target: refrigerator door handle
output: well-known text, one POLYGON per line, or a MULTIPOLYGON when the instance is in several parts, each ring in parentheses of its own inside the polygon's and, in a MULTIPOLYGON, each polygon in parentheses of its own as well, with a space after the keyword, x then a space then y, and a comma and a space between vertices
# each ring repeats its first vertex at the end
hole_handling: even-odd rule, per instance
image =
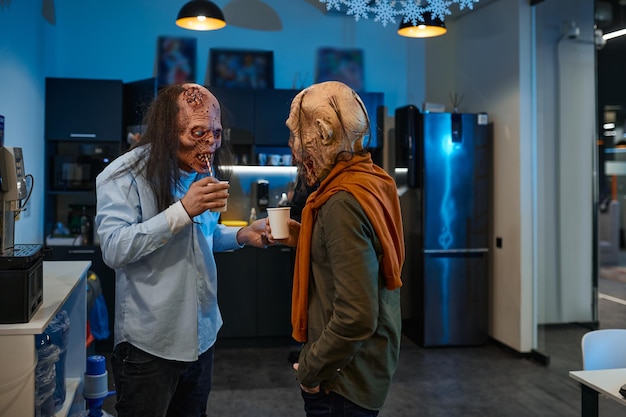
POLYGON ((436 254, 440 255, 451 254, 478 253, 483 253, 488 252, 488 248, 475 248, 473 249, 458 249, 440 250, 424 249, 423 253, 428 254, 436 254))

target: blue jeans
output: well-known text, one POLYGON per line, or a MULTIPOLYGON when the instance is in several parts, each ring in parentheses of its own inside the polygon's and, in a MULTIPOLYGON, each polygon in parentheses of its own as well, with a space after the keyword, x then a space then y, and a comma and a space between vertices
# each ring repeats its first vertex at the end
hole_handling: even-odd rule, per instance
POLYGON ((340 395, 331 391, 327 395, 323 390, 315 394, 311 394, 301 390, 301 394, 304 401, 304 407, 307 417, 374 417, 379 414, 379 410, 368 410, 357 405, 340 395))
POLYGON ((116 393, 116 407, 118 417, 197 417, 206 416, 205 412, 211 385, 214 351, 213 347, 203 354, 194 362, 182 362, 163 359, 147 353, 126 342, 122 342, 115 347, 111 356, 111 365, 114 378, 116 393))

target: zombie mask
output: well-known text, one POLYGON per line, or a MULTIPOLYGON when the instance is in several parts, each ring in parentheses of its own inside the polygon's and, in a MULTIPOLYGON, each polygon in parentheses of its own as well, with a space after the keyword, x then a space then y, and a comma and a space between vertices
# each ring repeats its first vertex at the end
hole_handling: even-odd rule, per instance
POLYGON ((180 132, 179 139, 180 143, 178 157, 180 168, 186 171, 211 172, 210 164, 216 151, 221 145, 221 139, 222 129, 219 104, 216 98, 205 87, 195 84, 183 84, 184 90, 178 99, 180 132))
POLYGON ((369 122, 365 107, 359 96, 350 87, 340 82, 330 81, 313 85, 303 90, 293 99, 286 124, 290 131, 289 145, 292 151, 294 161, 299 167, 308 185, 313 186, 324 178, 336 164, 339 155, 345 153, 349 155, 363 150, 362 140, 369 128, 369 122))

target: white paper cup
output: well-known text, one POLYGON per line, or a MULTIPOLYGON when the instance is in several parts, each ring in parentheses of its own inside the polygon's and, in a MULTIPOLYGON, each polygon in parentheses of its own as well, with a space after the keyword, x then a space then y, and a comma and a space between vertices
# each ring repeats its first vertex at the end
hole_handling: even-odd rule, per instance
POLYGON ((284 239, 289 237, 288 221, 290 217, 290 207, 280 207, 276 208, 267 208, 267 210, 272 237, 275 239, 284 239))
MULTIPOLYGON (((222 207, 214 208, 210 209, 211 212, 223 212, 227 211, 227 206, 228 198, 223 198, 225 199, 215 200, 216 201, 222 201, 226 204, 222 207)), ((219 183, 224 183, 228 184, 230 182, 228 181, 219 181, 219 183)))

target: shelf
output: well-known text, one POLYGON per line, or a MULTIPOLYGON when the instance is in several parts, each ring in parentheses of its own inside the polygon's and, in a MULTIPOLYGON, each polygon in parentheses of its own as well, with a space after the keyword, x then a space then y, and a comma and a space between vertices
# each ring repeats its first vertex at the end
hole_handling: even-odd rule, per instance
POLYGON ((6 388, 0 392, 0 404, 7 405, 1 410, 8 416, 23 416, 28 417, 34 415, 35 381, 34 371, 38 360, 35 343, 35 335, 43 333, 50 322, 59 311, 63 310, 68 313, 70 323, 67 338, 65 365, 66 387, 66 400, 62 410, 55 416, 68 416, 85 408, 85 401, 80 394, 86 365, 86 277, 91 261, 43 261, 43 303, 29 323, 0 324, 0 385, 6 388))

